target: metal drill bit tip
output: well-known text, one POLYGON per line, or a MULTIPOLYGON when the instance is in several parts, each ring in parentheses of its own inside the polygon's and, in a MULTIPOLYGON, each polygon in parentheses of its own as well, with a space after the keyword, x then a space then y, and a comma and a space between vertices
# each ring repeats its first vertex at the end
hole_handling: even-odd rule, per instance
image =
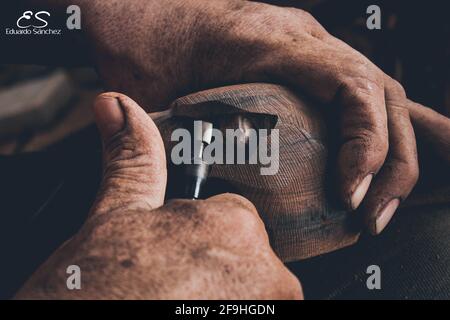
POLYGON ((212 134, 213 124, 209 122, 203 121, 195 121, 194 124, 194 139, 208 145, 211 143, 212 138, 212 134))
POLYGON ((203 160, 203 156, 204 148, 212 142, 213 127, 212 123, 204 121, 194 121, 194 149, 196 145, 195 141, 199 142, 198 147, 200 148, 194 151, 191 161, 191 164, 185 165, 184 171, 185 181, 184 198, 191 199, 200 199, 202 188, 206 182, 210 169, 210 165, 203 160))

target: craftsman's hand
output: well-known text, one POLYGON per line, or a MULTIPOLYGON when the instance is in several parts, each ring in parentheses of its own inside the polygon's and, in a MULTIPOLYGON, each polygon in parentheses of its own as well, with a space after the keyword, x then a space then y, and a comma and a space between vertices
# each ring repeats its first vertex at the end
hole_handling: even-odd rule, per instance
POLYGON ((85 10, 99 72, 110 89, 125 92, 146 107, 147 111, 160 109, 174 98, 184 94, 226 84, 262 81, 287 83, 339 109, 340 146, 337 166, 340 196, 349 209, 360 208, 370 231, 376 235, 385 227, 400 202, 407 197, 419 177, 415 133, 423 135, 445 159, 450 162, 450 120, 408 99, 401 85, 386 75, 366 58, 346 44, 330 35, 311 15, 301 10, 277 7, 259 3, 231 0, 209 0, 166 1, 132 0, 88 1, 90 7, 85 10))
POLYGON ((159 132, 152 120, 134 101, 122 95, 110 93, 102 95, 98 98, 94 109, 98 126, 104 143, 104 176, 101 188, 88 220, 77 235, 62 246, 32 277, 21 290, 16 298, 51 298, 70 299, 74 298, 107 299, 288 299, 303 297, 299 282, 286 268, 270 248, 266 231, 253 205, 247 200, 237 195, 223 194, 203 201, 175 200, 163 205, 166 183, 166 164, 164 146, 159 132), (70 265, 78 265, 81 269, 81 290, 68 290, 66 286, 66 268, 70 265))

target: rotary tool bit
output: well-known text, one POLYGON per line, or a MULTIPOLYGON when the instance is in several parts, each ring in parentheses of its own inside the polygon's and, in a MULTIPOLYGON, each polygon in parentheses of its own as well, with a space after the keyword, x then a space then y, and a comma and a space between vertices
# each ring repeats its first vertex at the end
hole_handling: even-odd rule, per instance
POLYGON ((204 160, 203 155, 205 148, 211 143, 213 126, 212 123, 204 121, 194 121, 194 128, 193 155, 191 159, 191 163, 184 166, 185 184, 184 193, 183 197, 187 199, 200 199, 202 188, 207 180, 210 170, 210 164, 204 160))

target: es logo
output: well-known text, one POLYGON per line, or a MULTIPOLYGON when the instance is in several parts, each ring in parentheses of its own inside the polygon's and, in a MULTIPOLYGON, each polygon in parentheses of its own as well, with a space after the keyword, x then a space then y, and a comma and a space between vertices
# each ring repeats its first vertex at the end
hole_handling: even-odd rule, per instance
POLYGON ((18 27, 22 29, 31 27, 38 28, 45 28, 48 24, 48 22, 42 17, 45 16, 50 17, 50 13, 46 11, 40 11, 35 14, 34 15, 32 11, 25 11, 22 16, 18 19, 16 23, 18 27), (31 20, 37 20, 35 21, 29 21, 31 20), (31 19, 34 17, 36 19, 31 19))
MULTIPOLYGON (((17 27, 21 29, 31 28, 30 27, 39 29, 44 28, 48 26, 48 22, 47 19, 52 15, 46 11, 41 11, 34 13, 30 10, 26 10, 19 18, 16 23, 17 27)), ((79 6, 75 5, 71 5, 67 8, 66 12, 69 16, 66 23, 68 30, 81 29, 81 10, 79 6)))

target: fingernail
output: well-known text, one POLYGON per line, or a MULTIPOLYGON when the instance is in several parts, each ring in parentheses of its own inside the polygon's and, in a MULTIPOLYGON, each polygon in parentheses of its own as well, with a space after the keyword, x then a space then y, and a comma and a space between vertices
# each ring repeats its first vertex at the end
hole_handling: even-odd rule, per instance
POLYGON ((400 204, 400 200, 397 198, 392 200, 383 208, 381 212, 377 217, 375 223, 375 234, 377 235, 381 233, 387 225, 400 204))
POLYGON ((125 122, 125 117, 121 106, 120 105, 118 98, 113 96, 101 95, 96 99, 94 107, 94 113, 96 122, 103 140, 105 141, 107 140, 123 129, 125 122))
POLYGON ((373 174, 369 174, 363 179, 355 190, 352 196, 351 197, 351 206, 353 210, 357 209, 367 192, 373 177, 373 174))

